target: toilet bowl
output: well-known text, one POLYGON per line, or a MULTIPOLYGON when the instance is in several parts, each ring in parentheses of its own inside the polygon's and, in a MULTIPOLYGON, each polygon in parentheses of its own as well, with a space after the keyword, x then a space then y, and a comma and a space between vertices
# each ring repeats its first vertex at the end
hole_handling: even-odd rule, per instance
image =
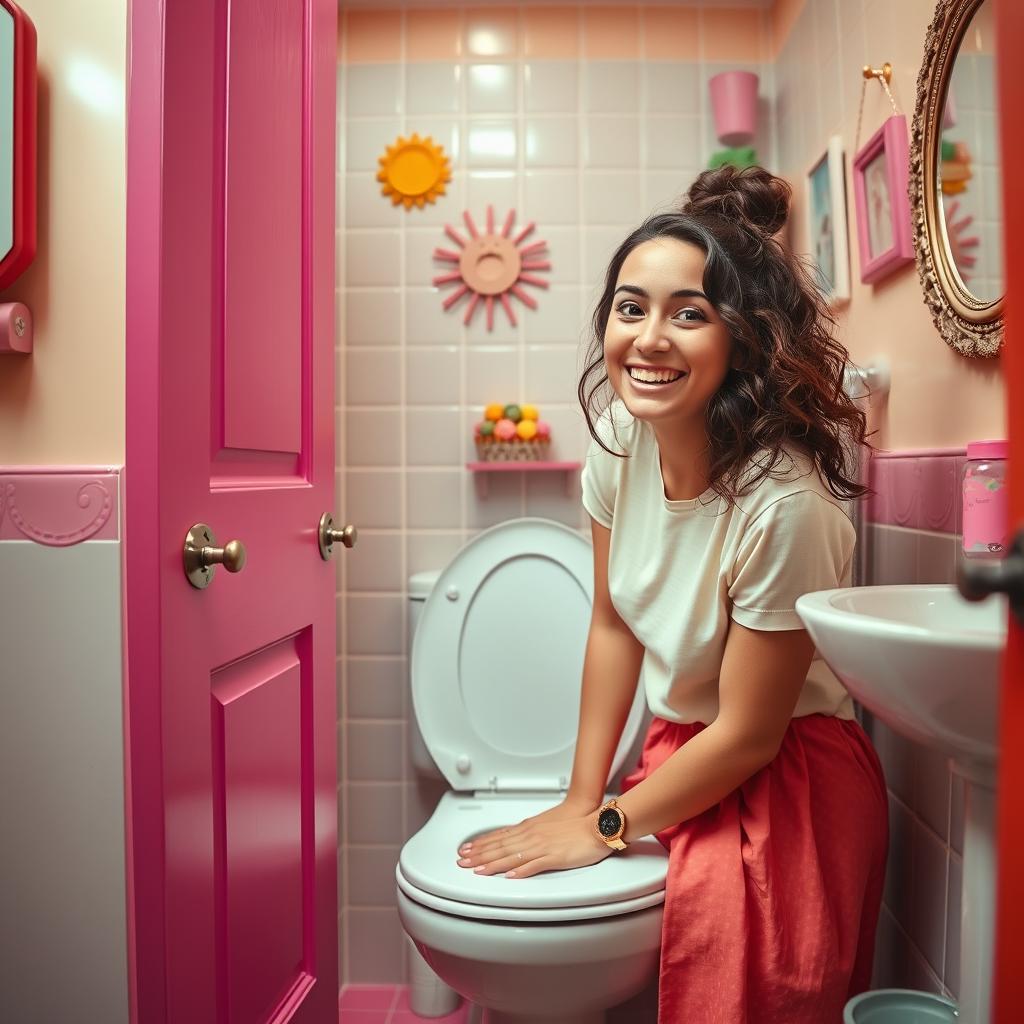
MULTIPOLYGON (((403 847, 396 870, 398 910, 403 927, 434 972, 449 986, 487 1011, 487 1024, 599 1024, 605 1011, 641 991, 657 973, 667 854, 652 836, 592 866, 517 879, 479 875, 457 865, 457 847, 471 837, 520 821, 560 802, 569 781, 578 720, 580 683, 592 598, 591 546, 576 532, 548 520, 519 518, 476 536, 428 586, 421 610, 410 618, 414 630, 410 668, 415 724, 414 760, 419 770, 441 774, 450 787, 425 825, 403 847)), ((615 776, 638 734, 645 712, 639 686, 608 777, 615 776)))

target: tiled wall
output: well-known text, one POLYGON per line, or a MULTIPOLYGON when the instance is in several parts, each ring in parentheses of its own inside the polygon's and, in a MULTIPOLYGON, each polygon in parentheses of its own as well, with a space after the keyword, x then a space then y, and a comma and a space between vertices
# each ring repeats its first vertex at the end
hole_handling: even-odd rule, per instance
POLYGON ((404 943, 394 907, 394 867, 401 844, 430 815, 442 790, 413 777, 407 758, 406 579, 414 571, 441 567, 473 533, 510 517, 533 513, 583 527, 577 480, 553 474, 499 474, 482 497, 463 464, 472 455, 471 428, 487 401, 535 402, 553 428, 553 458, 580 459, 587 432, 575 401, 578 343, 609 253, 647 212, 680 196, 717 146, 706 100, 706 79, 723 68, 751 68, 761 74, 762 111, 757 148, 772 163, 771 89, 769 12, 749 6, 731 10, 716 8, 515 7, 442 11, 344 10, 340 28, 338 357, 339 515, 360 527, 359 543, 345 558, 338 597, 342 845, 341 856, 342 978, 350 983, 403 981, 404 943), (457 310, 445 314, 430 279, 444 267, 430 256, 466 208, 480 221, 488 204, 537 222, 536 237, 548 240, 553 273, 535 311, 522 310, 514 329, 500 315, 491 334, 479 317, 466 329, 457 310), (454 175, 446 198, 422 210, 393 209, 374 180, 378 157, 398 134, 431 135, 450 155, 454 175))
MULTIPOLYGON (((879 927, 874 984, 878 987, 909 987, 957 996, 959 988, 960 920, 964 820, 963 783, 950 772, 946 758, 899 736, 875 719, 868 727, 883 764, 889 790, 891 840, 884 903, 879 927)), ((895 454, 873 458, 871 484, 878 492, 868 505, 871 584, 953 583, 962 535, 959 479, 965 454, 962 450, 928 454, 895 454)))

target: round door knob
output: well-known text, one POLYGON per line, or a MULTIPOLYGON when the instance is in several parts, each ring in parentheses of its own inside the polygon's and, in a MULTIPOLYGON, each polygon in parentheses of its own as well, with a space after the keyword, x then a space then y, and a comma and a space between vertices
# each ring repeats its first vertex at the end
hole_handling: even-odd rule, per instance
POLYGON ((340 529, 335 529, 332 514, 325 512, 321 517, 318 530, 318 539, 321 556, 325 561, 332 557, 334 543, 340 543, 346 548, 351 548, 355 546, 358 534, 357 528, 350 524, 340 529))
POLYGON ((185 571, 190 584, 198 589, 205 589, 212 581, 216 566, 221 565, 230 573, 240 572, 246 564, 246 551, 242 542, 236 539, 228 542, 222 547, 216 546, 216 539, 210 527, 202 523, 197 523, 189 530, 186 536, 183 553, 185 571))

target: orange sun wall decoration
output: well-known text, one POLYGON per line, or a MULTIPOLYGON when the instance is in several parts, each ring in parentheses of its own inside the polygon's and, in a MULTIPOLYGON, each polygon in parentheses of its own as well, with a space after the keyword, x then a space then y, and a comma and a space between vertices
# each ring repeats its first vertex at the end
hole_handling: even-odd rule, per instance
POLYGON ((495 231, 493 207, 487 206, 486 231, 479 231, 469 212, 463 212, 463 219, 470 238, 464 240, 451 225, 446 225, 445 231, 449 238, 459 246, 459 251, 436 248, 433 255, 436 260, 457 264, 457 269, 433 278, 434 286, 458 284, 456 290, 447 296, 442 303, 444 310, 451 309, 464 295, 471 295, 462 321, 468 326, 482 300, 485 307, 487 330, 493 330, 495 302, 499 302, 513 327, 518 323, 509 296, 513 295, 530 309, 537 309, 536 300, 522 288, 523 284, 547 289, 548 281, 535 275, 534 271, 550 271, 551 263, 541 258, 546 250, 547 242, 540 240, 525 246, 519 246, 535 229, 535 222, 530 222, 513 237, 512 232, 516 211, 510 210, 499 233, 495 231))

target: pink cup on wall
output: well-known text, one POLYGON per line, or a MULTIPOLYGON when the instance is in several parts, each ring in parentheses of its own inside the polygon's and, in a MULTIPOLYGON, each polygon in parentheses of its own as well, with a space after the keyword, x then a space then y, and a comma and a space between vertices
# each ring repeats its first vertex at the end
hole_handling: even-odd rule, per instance
POLYGON ((722 144, 731 147, 738 146, 749 142, 755 132, 759 78, 754 72, 734 70, 720 73, 709 79, 709 87, 717 137, 722 144))

